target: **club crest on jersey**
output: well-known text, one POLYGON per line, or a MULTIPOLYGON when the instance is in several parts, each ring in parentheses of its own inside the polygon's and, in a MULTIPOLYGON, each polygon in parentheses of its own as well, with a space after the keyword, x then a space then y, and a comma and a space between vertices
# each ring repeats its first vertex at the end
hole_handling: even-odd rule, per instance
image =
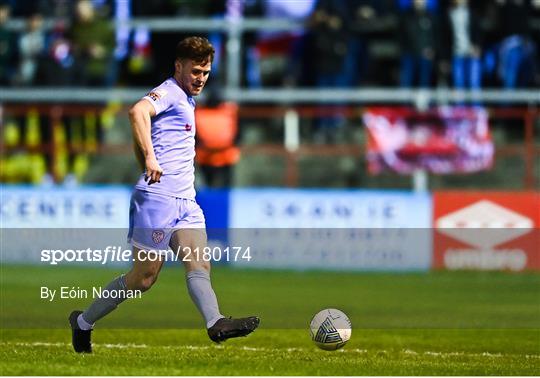
POLYGON ((187 131, 191 131, 192 129, 192 125, 186 123, 185 126, 185 130, 187 131))
POLYGON ((165 235, 163 231, 161 230, 154 230, 152 233, 152 240, 153 240, 155 244, 159 244, 164 238, 165 235))

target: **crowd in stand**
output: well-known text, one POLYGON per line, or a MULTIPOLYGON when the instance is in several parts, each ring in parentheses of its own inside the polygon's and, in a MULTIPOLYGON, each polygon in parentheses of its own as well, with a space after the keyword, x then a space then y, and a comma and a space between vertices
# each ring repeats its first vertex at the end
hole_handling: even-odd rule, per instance
MULTIPOLYGON (((64 86, 90 86, 94 87, 139 86, 150 88, 171 75, 176 44, 184 35, 201 33, 155 30, 140 26, 133 28, 116 27, 113 21, 134 18, 220 18, 237 22, 244 18, 288 18, 305 26, 299 31, 251 31, 241 34, 241 85, 245 87, 292 87, 357 88, 379 86, 388 87, 527 88, 540 86, 540 0, 188 0, 0 0, 0 87, 64 86)), ((0 182, 33 182, 83 180, 90 166, 90 157, 102 141, 105 130, 113 130, 113 116, 120 107, 110 103, 102 112, 62 118, 53 122, 30 108, 26 115, 5 117, 3 140, 8 153, 1 156, 0 182)), ((336 143, 347 138, 343 132, 344 118, 338 114, 313 119, 312 141, 316 143, 336 143)), ((225 82, 227 33, 209 30, 206 35, 216 47, 215 62, 209 89, 210 98, 219 93, 219 86, 225 82)), ((211 168, 205 172, 207 183, 212 184, 215 173, 211 168)), ((235 130, 237 120, 226 114, 235 130)), ((231 173, 225 170, 225 184, 231 173)), ((220 120, 220 130, 227 120, 220 120)))
MULTIPOLYGON (((249 87, 295 86, 340 87, 384 86, 419 87, 443 86, 461 88, 501 87, 505 88, 534 87, 539 85, 540 0, 306 0, 183 0, 146 1, 142 0, 0 0, 0 85, 5 86, 151 86, 171 74, 175 43, 186 34, 173 31, 156 31, 141 27, 130 30, 116 29, 111 20, 133 17, 208 17, 212 18, 273 17, 287 17, 305 23, 304 32, 247 32, 242 35, 242 85, 249 87), (9 20, 24 19, 27 26, 22 30, 11 27, 9 20)), ((214 82, 224 82, 223 59, 227 33, 209 31, 207 35, 217 48, 214 82)))
POLYGON ((381 78, 387 77, 383 84, 405 87, 430 87, 436 85, 443 85, 461 88, 479 88, 484 84, 509 88, 538 85, 538 56, 536 51, 540 30, 534 22, 539 20, 540 3, 523 0, 481 1, 454 0, 446 1, 429 0, 367 1, 336 2, 319 0, 311 17, 311 37, 307 36, 314 51, 311 55, 324 57, 315 68, 318 80, 338 86, 347 85, 378 84, 372 81, 372 77, 381 78), (394 71, 387 65, 378 64, 380 59, 391 55, 382 48, 385 44, 397 48, 394 71), (373 63, 380 68, 378 73, 373 68, 373 63), (387 44, 391 39, 397 44, 387 44))

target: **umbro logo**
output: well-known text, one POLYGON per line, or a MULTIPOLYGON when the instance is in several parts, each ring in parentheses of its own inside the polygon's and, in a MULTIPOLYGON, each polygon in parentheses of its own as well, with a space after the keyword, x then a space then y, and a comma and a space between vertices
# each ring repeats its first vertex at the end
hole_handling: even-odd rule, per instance
POLYGON ((444 234, 467 244, 481 248, 491 248, 495 246, 515 239, 532 231, 534 225, 533 220, 516 212, 488 200, 482 200, 446 215, 438 219, 436 223, 436 227, 438 231, 444 234))
POLYGON ((185 131, 191 131, 192 129, 192 125, 186 123, 185 126, 185 131))

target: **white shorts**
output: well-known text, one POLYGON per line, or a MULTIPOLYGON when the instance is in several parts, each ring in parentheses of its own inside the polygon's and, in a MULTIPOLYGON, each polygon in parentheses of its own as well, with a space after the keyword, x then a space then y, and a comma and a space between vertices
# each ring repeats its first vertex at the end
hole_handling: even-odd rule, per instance
POLYGON ((128 242, 138 248, 148 250, 168 250, 171 236, 175 230, 189 228, 205 229, 205 219, 202 210, 195 200, 178 198, 155 193, 138 190, 134 190, 131 197, 130 208, 128 242))

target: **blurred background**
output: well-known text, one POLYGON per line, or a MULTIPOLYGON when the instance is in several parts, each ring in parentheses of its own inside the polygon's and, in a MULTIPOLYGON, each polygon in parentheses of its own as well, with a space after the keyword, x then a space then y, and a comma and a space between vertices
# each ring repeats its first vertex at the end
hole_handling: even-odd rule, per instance
MULTIPOLYGON (((204 35, 217 49, 211 77, 197 104, 197 152, 196 187, 210 227, 344 227, 416 228, 447 227, 515 227, 533 231, 540 221, 538 190, 540 183, 540 0, 465 1, 421 0, 195 0, 78 0, 0 0, 0 87, 2 214, 6 227, 126 227, 130 187, 141 173, 132 154, 132 140, 127 111, 131 105, 172 74, 176 42, 188 35, 204 35), (445 197, 448 190, 457 191, 453 208, 445 197)), ((432 253, 432 237, 411 237, 426 244, 391 257, 375 252, 372 265, 360 261, 358 266, 385 269, 483 266, 482 258, 447 260, 432 253), (414 261, 404 262, 412 252, 414 261)), ((492 258, 493 268, 520 270, 539 265, 537 249, 501 261, 492 258)), ((478 244, 478 251, 492 250, 494 244, 478 244)), ((521 236, 498 237, 499 244, 521 236)))
POLYGON ((199 158, 197 187, 304 187, 436 189, 463 188, 530 189, 539 187, 539 126, 538 111, 540 78, 539 49, 540 27, 540 1, 337 0, 227 0, 209 1, 161 0, 151 4, 140 0, 65 1, 61 0, 0 1, 0 65, 2 137, 2 182, 40 184, 133 183, 139 172, 132 157, 130 130, 126 112, 129 106, 172 74, 175 44, 183 37, 194 34, 207 36, 217 49, 212 76, 198 105, 199 158), (421 155, 434 160, 461 154, 460 160, 479 154, 478 148, 449 146, 418 129, 418 123, 445 125, 457 119, 470 119, 470 134, 462 130, 462 138, 478 136, 495 150, 492 155, 484 150, 482 160, 474 169, 453 160, 452 167, 433 167, 433 163, 420 163, 421 155), (380 114, 380 106, 391 129, 404 119, 410 137, 385 134, 378 121, 368 124, 366 115, 380 114), (404 167, 384 156, 378 137, 395 142, 394 152, 410 164, 404 167), (450 109, 440 115, 441 106, 450 109))

